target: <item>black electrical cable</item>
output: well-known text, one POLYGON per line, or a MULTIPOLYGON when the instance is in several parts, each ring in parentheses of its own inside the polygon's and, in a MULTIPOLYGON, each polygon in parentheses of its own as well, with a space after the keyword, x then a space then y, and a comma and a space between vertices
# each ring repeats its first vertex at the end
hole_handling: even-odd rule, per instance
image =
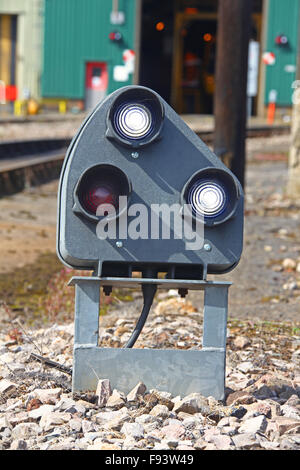
POLYGON ((137 340, 140 334, 147 319, 150 309, 152 305, 157 288, 157 284, 142 284, 142 288, 144 303, 142 311, 140 316, 137 322, 134 330, 131 336, 127 342, 122 348, 132 348, 137 340))

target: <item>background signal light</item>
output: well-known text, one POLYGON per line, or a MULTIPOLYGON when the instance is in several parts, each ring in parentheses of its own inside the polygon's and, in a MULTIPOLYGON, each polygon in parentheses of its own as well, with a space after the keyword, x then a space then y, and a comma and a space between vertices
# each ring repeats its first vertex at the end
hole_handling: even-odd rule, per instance
POLYGON ((165 24, 162 22, 158 22, 155 27, 156 27, 156 30, 159 31, 163 31, 165 28, 165 24))
POLYGON ((185 8, 185 13, 188 14, 193 15, 198 13, 198 9, 193 7, 189 7, 185 8))
POLYGON ((213 36, 209 33, 205 33, 207 34, 204 34, 203 38, 205 42, 211 42, 213 38, 213 36))
POLYGON ((282 46, 286 46, 288 43, 289 42, 287 36, 283 35, 278 35, 275 39, 275 43, 278 45, 282 46))
POLYGON ((122 40, 122 34, 120 32, 116 31, 109 33, 109 38, 111 41, 118 42, 122 40))

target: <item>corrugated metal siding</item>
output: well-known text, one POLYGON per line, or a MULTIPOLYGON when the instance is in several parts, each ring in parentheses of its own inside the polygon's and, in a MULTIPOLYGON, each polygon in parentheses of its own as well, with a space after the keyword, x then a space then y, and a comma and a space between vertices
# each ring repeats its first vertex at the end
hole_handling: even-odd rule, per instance
POLYGON ((285 69, 286 66, 291 65, 296 66, 297 56, 298 31, 299 23, 299 0, 269 0, 268 25, 266 51, 275 53, 276 57, 276 63, 272 66, 267 66, 266 75, 266 85, 265 102, 267 103, 270 90, 277 90, 278 94, 277 99, 277 104, 281 106, 290 106, 292 102, 292 95, 293 93, 292 84, 296 77, 296 72, 287 72, 285 69), (281 34, 287 35, 289 42, 289 46, 285 47, 275 45, 275 37, 281 34))
POLYGON ((107 62, 109 75, 109 93, 120 87, 131 83, 132 74, 128 82, 113 82, 113 66, 123 64, 122 55, 125 48, 134 49, 135 25, 135 0, 119 0, 119 10, 125 12, 126 19, 124 25, 115 26, 110 24, 110 13, 112 9, 112 0, 45 0, 44 60, 42 80, 42 96, 47 97, 63 97, 77 99, 84 99, 85 79, 85 62, 102 61, 107 62), (108 36, 114 30, 120 31, 123 36, 123 44, 112 43, 108 36))

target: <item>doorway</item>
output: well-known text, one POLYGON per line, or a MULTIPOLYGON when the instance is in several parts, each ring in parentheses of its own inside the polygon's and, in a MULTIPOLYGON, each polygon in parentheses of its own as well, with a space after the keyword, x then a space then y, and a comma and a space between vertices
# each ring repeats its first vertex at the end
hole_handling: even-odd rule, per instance
MULTIPOLYGON (((165 0, 161 2, 154 0, 142 0, 139 72, 139 84, 151 88, 159 94, 180 114, 212 114, 215 85, 215 60, 217 44, 217 0, 165 0)), ((251 39, 261 43, 262 19, 262 0, 254 0, 251 39)), ((253 114, 256 114, 257 106, 257 96, 252 99, 253 114)), ((258 95, 261 91, 259 86, 258 95)))
POLYGON ((171 99, 172 73, 173 49, 173 39, 175 2, 172 0, 165 0, 161 2, 154 0, 143 0, 141 20, 141 35, 139 77, 139 84, 150 88, 157 92, 164 99, 169 103, 171 99))
POLYGON ((202 18, 184 21, 179 32, 181 44, 180 45, 181 54, 180 61, 181 63, 180 76, 176 77, 178 89, 177 108, 179 113, 186 114, 212 114, 213 110, 213 98, 215 86, 215 63, 217 22, 216 18, 202 18))

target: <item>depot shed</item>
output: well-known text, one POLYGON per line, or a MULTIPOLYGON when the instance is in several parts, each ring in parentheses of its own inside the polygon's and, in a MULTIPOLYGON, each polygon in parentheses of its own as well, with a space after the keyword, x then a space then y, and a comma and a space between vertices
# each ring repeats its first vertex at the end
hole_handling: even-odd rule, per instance
POLYGON ((291 106, 294 89, 294 83, 296 79, 297 65, 297 55, 299 52, 299 32, 299 25, 300 3, 298 0, 269 0, 269 7, 267 13, 267 30, 265 50, 274 54, 274 62, 266 67, 265 103, 268 104, 270 93, 273 89, 276 93, 276 101, 278 106, 291 106))
POLYGON ((40 89, 42 46, 43 14, 43 0, 0 0, 0 80, 9 92, 6 97, 7 101, 21 100, 30 96, 35 98, 39 97, 40 89))
POLYGON ((93 107, 91 100, 97 102, 102 97, 110 93, 121 86, 132 84, 133 80, 133 68, 124 67, 124 51, 134 50, 136 11, 136 0, 121 0, 117 1, 118 11, 114 11, 114 2, 110 0, 88 0, 88 2, 80 0, 45 0, 44 21, 44 50, 42 84, 42 98, 55 99, 78 100, 93 107))

